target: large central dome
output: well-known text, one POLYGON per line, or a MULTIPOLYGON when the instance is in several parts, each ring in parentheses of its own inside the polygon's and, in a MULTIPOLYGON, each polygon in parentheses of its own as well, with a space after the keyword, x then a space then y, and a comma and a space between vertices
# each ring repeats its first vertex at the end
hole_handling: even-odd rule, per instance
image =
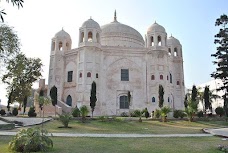
POLYGON ((144 47, 144 43, 145 45, 143 38, 140 33, 133 28, 124 24, 119 23, 116 19, 116 15, 114 18, 114 21, 101 27, 102 32, 101 35, 101 45, 106 46, 115 46, 134 47, 144 47))

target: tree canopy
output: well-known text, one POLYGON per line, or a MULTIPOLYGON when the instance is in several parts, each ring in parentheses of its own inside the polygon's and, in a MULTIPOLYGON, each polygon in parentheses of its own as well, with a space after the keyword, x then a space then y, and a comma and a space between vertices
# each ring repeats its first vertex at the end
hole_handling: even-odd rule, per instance
POLYGON ((210 75, 216 79, 218 79, 222 80, 223 84, 223 85, 218 88, 217 90, 222 90, 226 93, 223 95, 224 101, 224 108, 228 114, 228 94, 227 96, 228 88, 228 16, 224 14, 219 17, 221 18, 216 19, 215 26, 219 27, 219 32, 215 35, 215 39, 214 42, 217 48, 215 49, 217 50, 216 53, 212 54, 211 56, 215 57, 215 61, 212 62, 217 66, 216 71, 210 75))
POLYGON ((42 64, 40 59, 38 58, 27 58, 24 54, 20 53, 15 58, 8 61, 6 69, 6 73, 3 76, 2 81, 8 85, 7 90, 9 95, 11 92, 11 102, 18 101, 16 102, 22 103, 24 100, 24 98, 30 96, 32 84, 41 77, 41 70, 42 64))
MULTIPOLYGON (((6 2, 11 3, 14 5, 12 6, 17 6, 19 10, 20 7, 23 7, 24 0, 6 0, 6 2)), ((2 22, 4 22, 3 14, 4 15, 6 15, 6 13, 4 9, 0 9, 0 17, 2 22)))

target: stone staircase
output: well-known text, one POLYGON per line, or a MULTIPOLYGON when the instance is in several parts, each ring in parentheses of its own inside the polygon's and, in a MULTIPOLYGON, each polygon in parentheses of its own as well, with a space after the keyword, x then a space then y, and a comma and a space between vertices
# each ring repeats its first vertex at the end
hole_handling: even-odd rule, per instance
POLYGON ((67 113, 71 113, 72 111, 72 107, 63 102, 59 100, 58 99, 56 107, 56 111, 58 114, 67 113))

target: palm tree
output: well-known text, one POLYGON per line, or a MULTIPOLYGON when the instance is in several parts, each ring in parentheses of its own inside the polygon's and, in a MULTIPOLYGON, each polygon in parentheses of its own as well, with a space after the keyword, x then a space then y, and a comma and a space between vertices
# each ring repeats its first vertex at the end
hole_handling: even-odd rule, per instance
POLYGON ((188 101, 188 105, 185 109, 185 113, 186 113, 189 120, 191 123, 193 120, 193 116, 197 110, 197 103, 193 101, 190 99, 188 101))
POLYGON ((161 111, 162 121, 165 122, 167 121, 167 115, 170 111, 171 113, 171 108, 167 107, 169 106, 165 106, 163 107, 162 107, 160 111, 161 111))

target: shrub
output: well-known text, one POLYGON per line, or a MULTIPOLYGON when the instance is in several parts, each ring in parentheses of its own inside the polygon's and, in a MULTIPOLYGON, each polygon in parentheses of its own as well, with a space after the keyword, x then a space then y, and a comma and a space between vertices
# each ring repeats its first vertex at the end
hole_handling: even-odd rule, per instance
POLYGON ((88 116, 89 111, 88 107, 84 105, 80 107, 80 111, 82 118, 82 122, 84 122, 86 118, 87 114, 88 116))
POLYGON ((28 116, 31 117, 36 117, 37 115, 35 112, 35 107, 33 106, 31 107, 30 108, 28 112, 28 116))
POLYGON ((140 117, 140 113, 141 111, 137 109, 138 110, 134 110, 133 115, 134 113, 134 117, 140 117))
POLYGON ((181 119, 186 116, 185 112, 181 110, 180 111, 179 117, 181 118, 181 119))
POLYGON ((59 115, 59 119, 61 123, 62 123, 65 128, 68 128, 68 125, 72 117, 70 114, 66 113, 65 114, 59 115))
POLYGON ((72 114, 73 117, 80 117, 80 109, 79 111, 78 107, 77 107, 73 109, 72 114))
POLYGON ((16 116, 18 115, 18 109, 16 108, 14 108, 12 112, 13 115, 16 116))
POLYGON ((224 109, 221 107, 217 107, 215 110, 216 114, 220 116, 220 117, 224 115, 225 113, 224 109))
POLYGON ((6 114, 5 110, 3 109, 0 110, 0 115, 2 116, 6 114))
POLYGON ((173 117, 175 118, 179 118, 180 116, 181 111, 180 113, 180 111, 182 110, 174 110, 173 117))
POLYGON ((119 115, 122 117, 128 117, 128 114, 125 112, 123 112, 119 115))
POLYGON ((160 118, 161 114, 160 110, 156 109, 154 113, 154 115, 156 118, 160 118))
POLYGON ((150 117, 150 115, 146 107, 144 111, 145 113, 145 117, 148 118, 150 117))
POLYGON ((105 122, 107 119, 108 118, 104 116, 100 116, 97 118, 103 122, 105 122))
POLYGON ((45 130, 36 129, 32 128, 27 128, 29 129, 23 129, 17 133, 9 143, 9 149, 13 151, 20 152, 33 152, 42 151, 46 151, 50 148, 53 147, 53 142, 48 136, 48 132, 45 130))
POLYGON ((198 113, 197 111, 197 115, 199 118, 203 117, 203 111, 199 111, 198 113))

